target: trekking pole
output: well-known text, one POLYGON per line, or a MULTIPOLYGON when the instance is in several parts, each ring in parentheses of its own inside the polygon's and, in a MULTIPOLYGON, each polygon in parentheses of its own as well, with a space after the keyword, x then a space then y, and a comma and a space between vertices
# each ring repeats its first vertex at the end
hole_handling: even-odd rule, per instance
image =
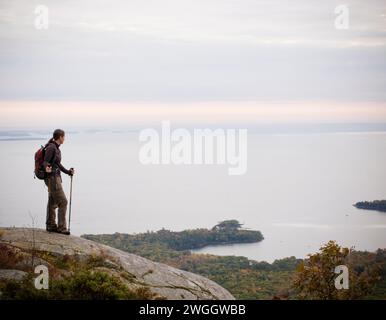
POLYGON ((69 220, 68 231, 70 232, 71 215, 71 211, 72 197, 72 189, 73 175, 71 175, 70 186, 70 195, 69 210, 69 220))

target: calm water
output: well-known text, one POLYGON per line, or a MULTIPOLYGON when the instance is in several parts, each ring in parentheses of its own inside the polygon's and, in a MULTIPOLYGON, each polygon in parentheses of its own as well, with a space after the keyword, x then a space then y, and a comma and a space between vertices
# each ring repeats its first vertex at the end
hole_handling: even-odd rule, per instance
MULTIPOLYGON (((386 245, 386 213, 356 210, 351 204, 361 200, 386 199, 386 133, 326 133, 277 135, 273 134, 249 134, 248 149, 248 170, 245 176, 227 176, 227 166, 221 165, 144 166, 138 162, 138 133, 97 132, 68 134, 66 143, 62 146, 63 164, 67 167, 74 166, 77 170, 73 187, 73 208, 71 229, 74 234, 126 232, 135 233, 164 228, 175 230, 191 229, 201 227, 210 228, 223 219, 238 219, 245 227, 262 231, 265 241, 255 244, 208 247, 197 251, 225 255, 242 255, 253 259, 272 261, 277 258, 292 256, 303 257, 315 251, 330 239, 338 241, 341 245, 352 246, 361 250, 373 250, 386 245)), ((42 181, 33 179, 33 154, 42 141, 0 141, 0 168, 1 182, 0 205, 0 226, 31 226, 33 216, 38 227, 45 227, 46 188, 42 181)), ((69 177, 63 176, 65 191, 69 190, 69 177)))

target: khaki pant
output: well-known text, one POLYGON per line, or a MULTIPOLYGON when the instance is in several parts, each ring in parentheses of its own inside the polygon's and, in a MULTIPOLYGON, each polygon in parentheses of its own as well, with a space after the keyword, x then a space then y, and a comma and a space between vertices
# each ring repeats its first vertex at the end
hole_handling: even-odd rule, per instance
POLYGON ((47 177, 44 181, 48 188, 48 196, 47 213, 46 222, 47 228, 52 228, 56 227, 56 213, 55 211, 58 207, 58 224, 57 226, 58 230, 67 230, 66 221, 66 214, 68 201, 62 187, 62 181, 60 175, 52 175, 54 176, 47 177))

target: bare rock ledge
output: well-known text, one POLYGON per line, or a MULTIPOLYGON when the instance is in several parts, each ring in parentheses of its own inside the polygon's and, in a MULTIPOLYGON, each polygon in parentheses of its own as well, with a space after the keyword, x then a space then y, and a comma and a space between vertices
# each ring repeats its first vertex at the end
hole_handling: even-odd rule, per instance
MULTIPOLYGON (((148 288, 161 297, 173 300, 234 300, 235 298, 225 289, 216 283, 202 276, 175 268, 164 264, 155 262, 134 254, 129 253, 104 245, 75 236, 68 236, 55 233, 49 233, 44 230, 27 228, 0 228, 0 243, 9 246, 29 255, 33 249, 37 252, 46 252, 59 257, 64 255, 81 257, 94 256, 101 256, 105 259, 107 263, 116 264, 123 269, 132 275, 135 280, 134 286, 138 287, 143 286, 148 288)), ((8 273, 13 273, 19 277, 21 272, 13 271, 3 272, 3 277, 8 276, 8 273)), ((134 285, 132 283, 126 285, 134 285)))

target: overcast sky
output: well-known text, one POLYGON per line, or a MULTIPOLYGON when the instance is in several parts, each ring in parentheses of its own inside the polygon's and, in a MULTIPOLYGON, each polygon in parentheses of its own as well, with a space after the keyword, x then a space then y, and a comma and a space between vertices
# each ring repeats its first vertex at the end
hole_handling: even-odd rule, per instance
POLYGON ((337 30, 334 26, 336 15, 333 10, 342 1, 330 0, 129 0, 38 0, 0 0, 0 100, 74 100, 177 102, 214 101, 347 101, 351 102, 386 101, 386 0, 351 0, 342 2, 349 5, 350 21, 349 30, 337 30), (35 6, 44 3, 49 9, 49 30, 37 30, 34 25, 35 6))

